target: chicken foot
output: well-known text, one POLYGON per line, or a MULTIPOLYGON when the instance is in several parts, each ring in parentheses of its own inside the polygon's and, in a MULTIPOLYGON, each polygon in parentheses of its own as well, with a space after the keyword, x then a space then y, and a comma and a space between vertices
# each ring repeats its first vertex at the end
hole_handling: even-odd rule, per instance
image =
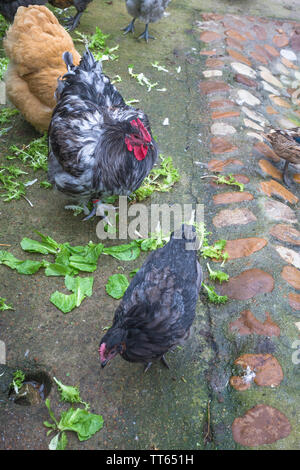
POLYGON ((80 19, 83 13, 84 12, 77 12, 77 14, 73 17, 69 17, 65 19, 66 27, 66 29, 70 32, 74 30, 79 25, 80 19))
MULTIPOLYGON (((168 362, 167 362, 165 357, 163 354, 160 359, 163 364, 166 368, 170 369, 168 362)), ((145 374, 148 371, 152 364, 152 362, 148 362, 145 366, 144 371, 145 374)))
POLYGON ((133 18, 133 19, 129 24, 127 27, 120 29, 125 32, 123 34, 125 35, 130 32, 133 33, 134 31, 134 23, 136 19, 137 18, 133 18))
POLYGON ((138 38, 139 39, 145 39, 146 42, 148 42, 148 39, 155 39, 155 37, 149 34, 148 30, 148 26, 149 26, 147 23, 144 31, 138 38))
POLYGON ((88 220, 91 218, 96 215, 101 217, 108 225, 112 226, 112 225, 109 219, 105 214, 105 210, 112 209, 112 210, 116 210, 117 208, 110 205, 107 205, 103 203, 102 204, 100 200, 97 200, 93 201, 93 207, 89 214, 82 220, 84 221, 88 220))
POLYGON ((290 183, 289 179, 287 175, 288 165, 289 165, 289 161, 286 161, 284 166, 283 173, 283 180, 286 185, 286 186, 290 187, 290 183))

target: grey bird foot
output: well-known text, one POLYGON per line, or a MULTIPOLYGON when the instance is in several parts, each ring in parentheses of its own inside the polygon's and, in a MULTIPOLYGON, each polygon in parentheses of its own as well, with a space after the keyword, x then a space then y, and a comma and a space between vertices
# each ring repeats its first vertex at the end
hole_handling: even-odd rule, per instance
POLYGON ((164 366, 168 368, 169 370, 170 368, 168 362, 166 360, 164 355, 160 358, 162 359, 160 359, 164 366))
POLYGON ((88 215, 81 220, 86 221, 90 219, 96 215, 96 209, 95 204, 92 209, 88 215))
POLYGON ((289 179, 287 175, 287 171, 289 162, 286 162, 284 167, 283 174, 283 181, 287 187, 291 187, 291 184, 289 179))
POLYGON ((129 33, 133 33, 134 31, 134 26, 135 18, 134 18, 127 27, 120 29, 125 32, 123 34, 125 35, 129 33))
POLYGON ((286 186, 290 188, 291 187, 291 183, 287 175, 285 173, 283 176, 283 182, 284 182, 286 186))
POLYGON ((145 39, 146 42, 148 42, 148 39, 155 39, 155 37, 149 34, 148 29, 148 25, 147 23, 145 30, 138 38, 139 39, 145 39))
POLYGON ((72 31, 79 25, 81 16, 82 16, 82 12, 78 12, 74 17, 69 17, 65 19, 65 22, 67 31, 71 32, 72 31))
POLYGON ((152 364, 152 362, 148 362, 145 366, 144 370, 144 374, 145 373, 148 371, 152 364))

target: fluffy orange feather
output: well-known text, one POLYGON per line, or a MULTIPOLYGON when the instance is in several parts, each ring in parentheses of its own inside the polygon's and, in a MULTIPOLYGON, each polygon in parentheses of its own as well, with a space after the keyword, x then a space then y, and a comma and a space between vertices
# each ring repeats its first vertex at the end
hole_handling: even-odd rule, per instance
POLYGON ((7 97, 20 111, 28 122, 29 122, 40 132, 48 131, 53 109, 56 104, 54 94, 57 87, 57 79, 67 72, 66 66, 62 58, 63 52, 68 51, 72 53, 75 65, 79 64, 80 56, 75 48, 71 37, 61 25, 49 9, 44 6, 34 5, 27 7, 19 7, 12 24, 8 30, 3 42, 5 51, 10 61, 5 78, 7 97))

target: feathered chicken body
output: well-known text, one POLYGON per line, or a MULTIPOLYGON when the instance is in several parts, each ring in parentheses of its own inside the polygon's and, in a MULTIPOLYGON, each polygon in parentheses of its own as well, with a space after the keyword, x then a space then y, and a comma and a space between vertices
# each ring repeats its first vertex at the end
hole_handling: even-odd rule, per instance
POLYGON ((88 5, 92 0, 0 0, 0 12, 4 17, 7 21, 12 22, 18 9, 20 6, 27 7, 33 5, 45 5, 47 2, 58 8, 63 9, 67 8, 73 5, 76 8, 77 12, 74 18, 73 17, 69 18, 67 24, 69 27, 68 29, 71 31, 77 27, 79 23, 82 14, 88 5))
POLYGON ((148 27, 149 23, 157 22, 161 19, 164 14, 166 8, 170 2, 170 0, 126 0, 126 6, 128 13, 134 18, 131 22, 127 27, 123 29, 126 35, 129 32, 134 32, 134 23, 136 19, 138 19, 146 24, 145 30, 139 37, 139 39, 144 38, 147 42, 149 37, 153 39, 155 38, 148 33, 148 27))
POLYGON ((274 151, 278 156, 286 161, 283 174, 283 179, 286 185, 289 186, 289 182, 287 176, 287 171, 289 163, 300 164, 300 128, 293 128, 295 129, 286 130, 274 129, 264 136, 270 143, 274 151))
POLYGON ((181 229, 171 235, 170 241, 163 247, 151 253, 141 268, 134 277, 126 291, 120 304, 115 313, 112 327, 108 331, 101 340, 99 348, 100 360, 102 367, 119 353, 122 358, 130 362, 139 362, 144 363, 147 369, 154 360, 162 359, 166 366, 164 354, 169 350, 180 344, 187 338, 195 316, 195 310, 202 279, 202 270, 197 258, 197 240, 194 227, 183 225, 181 229))
POLYGON ((43 5, 48 2, 45 0, 0 0, 0 12, 8 22, 13 22, 15 15, 17 11, 20 6, 39 5, 43 5))
POLYGON ((67 69, 62 57, 63 52, 68 51, 73 55, 75 63, 79 64, 80 56, 75 48, 71 37, 59 23, 56 18, 47 7, 36 5, 27 8, 23 7, 19 8, 13 23, 8 30, 3 42, 5 51, 10 60, 5 78, 7 95, 10 100, 21 112, 25 118, 29 122, 38 130, 43 132, 48 130, 53 110, 56 103, 54 95, 57 85, 57 78, 66 73, 67 69))
POLYGON ((49 130, 49 179, 57 189, 76 200, 80 204, 85 204, 91 200, 98 200, 104 195, 129 195, 139 187, 152 168, 157 159, 157 146, 151 135, 150 125, 147 117, 142 111, 126 105, 121 95, 102 71, 101 63, 96 61, 91 53, 87 51, 82 58, 79 66, 75 67, 69 54, 64 55, 69 71, 59 82, 57 90, 58 103, 54 111, 49 130))

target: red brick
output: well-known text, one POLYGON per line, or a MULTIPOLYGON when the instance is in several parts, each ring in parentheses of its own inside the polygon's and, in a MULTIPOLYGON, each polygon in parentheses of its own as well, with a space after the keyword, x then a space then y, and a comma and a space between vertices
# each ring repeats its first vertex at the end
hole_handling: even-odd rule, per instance
POLYGON ((235 102, 232 101, 227 99, 223 99, 225 100, 217 100, 209 102, 209 107, 214 108, 221 108, 230 106, 231 107, 235 106, 235 102))
POLYGON ((290 306, 295 310, 300 310, 300 294, 294 293, 290 293, 288 296, 290 306))
POLYGON ((289 265, 285 266, 284 267, 281 273, 282 278, 287 282, 293 287, 298 290, 300 289, 300 271, 296 268, 293 266, 287 266, 289 265))
POLYGON ((199 83, 199 87, 201 92, 206 95, 208 95, 221 92, 225 92, 229 90, 230 89, 228 85, 225 82, 221 81, 212 81, 206 80, 208 81, 203 81, 199 83))
POLYGON ((258 62, 260 62, 264 64, 264 65, 268 65, 268 60, 263 55, 255 51, 250 53, 251 57, 258 62))
POLYGON ((233 38, 228 37, 225 41, 226 41, 227 46, 239 49, 239 50, 243 50, 244 48, 244 46, 238 41, 233 38))
POLYGON ((274 237, 282 241, 295 245, 299 246, 300 244, 300 232, 296 229, 290 225, 286 224, 278 224, 274 226, 273 226, 271 230, 270 229, 270 234, 274 237))
POLYGON ((200 50, 200 55, 209 56, 213 56, 217 55, 217 54, 216 50, 202 50, 201 52, 200 50))
POLYGON ((280 54, 279 53, 274 47, 267 44, 264 45, 264 46, 267 51, 268 52, 274 57, 278 57, 280 54))
POLYGON ((220 193, 213 196, 213 200, 214 204, 218 205, 219 204, 226 204, 237 203, 245 201, 253 200, 253 195, 249 193, 244 191, 240 192, 241 191, 234 191, 236 192, 232 192, 220 193))
POLYGON ((211 69, 221 68, 225 65, 224 64, 223 60, 212 58, 208 58, 206 61, 205 66, 211 69))
POLYGON ((274 178, 281 180, 282 180, 282 172, 272 165, 269 161, 262 159, 261 158, 258 163, 261 169, 266 173, 274 178))
POLYGON ((232 240, 228 240, 226 244, 226 251, 228 254, 230 260, 249 256, 254 253, 261 250, 267 244, 267 240, 262 238, 254 237, 250 237, 248 238, 244 238, 232 240))
POLYGON ((207 165, 210 170, 214 172, 221 172, 225 169, 224 168, 230 165, 239 165, 243 166, 243 163, 239 160, 232 158, 231 158, 224 160, 220 160, 214 159, 210 160, 207 165))
POLYGON ((231 277, 228 282, 220 287, 221 295, 227 295, 229 298, 239 300, 247 300, 256 296, 257 295, 272 292, 274 288, 274 280, 272 276, 268 273, 257 268, 253 268, 245 271, 234 277, 231 277))
POLYGON ((227 48, 227 53, 232 57, 238 61, 244 63, 249 66, 251 67, 252 65, 251 61, 245 56, 239 52, 234 50, 234 49, 227 48))
POLYGON ((267 34, 265 30, 262 26, 256 25, 255 24, 252 28, 252 30, 256 38, 260 40, 266 40, 267 36, 267 34))
POLYGON ((220 40, 221 36, 221 35, 213 31, 205 31, 200 34, 200 40, 206 43, 214 42, 215 41, 220 40))
POLYGON ((215 227, 219 228, 234 225, 245 225, 249 223, 254 222, 257 220, 255 216, 249 209, 245 208, 240 209, 239 207, 235 209, 225 209, 220 211, 213 219, 213 223, 215 227))
POLYGON ((209 20, 215 21, 219 21, 223 19, 223 15, 218 14, 214 13, 202 13, 202 17, 204 20, 205 21, 211 21, 209 20))
POLYGON ((238 147, 237 147, 225 138, 221 137, 212 137, 210 143, 210 148, 213 154, 219 154, 231 152, 238 150, 238 147))
POLYGON ((240 116, 240 112, 238 111, 230 110, 232 111, 216 111, 212 113, 212 119, 220 119, 236 117, 240 116))
POLYGON ((262 191, 270 197, 273 195, 277 196, 284 200, 289 202, 292 204, 296 204, 299 200, 297 196, 296 196, 282 185, 276 181, 275 180, 271 180, 269 181, 265 181, 260 183, 260 188, 261 186, 262 191))
POLYGON ((242 84, 252 88, 257 87, 257 82, 242 74, 237 73, 234 78, 238 83, 242 83, 242 84))
POLYGON ((266 312, 266 319, 263 323, 257 319, 250 310, 245 310, 241 312, 240 317, 229 325, 229 330, 233 332, 237 332, 241 336, 250 334, 254 334, 266 336, 280 336, 280 329, 277 324, 273 322, 269 313, 270 312, 266 312))
POLYGON ((291 45, 293 49, 295 52, 299 52, 300 50, 300 28, 296 29, 298 30, 295 30, 291 37, 291 45))
POLYGON ((237 41, 241 41, 243 42, 247 40, 247 38, 239 33, 239 32, 233 29, 230 29, 225 32, 225 33, 227 36, 237 40, 237 41))
POLYGON ((287 38, 286 34, 282 34, 280 35, 276 35, 273 37, 273 41, 276 46, 280 48, 284 47, 288 45, 289 41, 288 36, 287 38))

